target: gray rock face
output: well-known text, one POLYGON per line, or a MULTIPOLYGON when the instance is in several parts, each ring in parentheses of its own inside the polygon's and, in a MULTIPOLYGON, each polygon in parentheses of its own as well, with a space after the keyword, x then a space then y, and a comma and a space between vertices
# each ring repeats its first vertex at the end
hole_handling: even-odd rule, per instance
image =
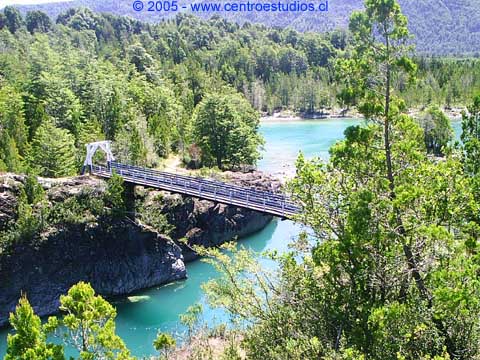
MULTIPOLYGON (((148 211, 148 205, 161 199, 161 211, 175 228, 170 237, 162 235, 150 228, 128 219, 116 220, 109 217, 92 219, 80 223, 66 224, 49 229, 29 241, 11 246, 6 254, 0 251, 0 327, 8 322, 8 313, 13 311, 22 293, 26 294, 36 312, 41 316, 55 313, 58 309, 60 295, 66 293, 71 286, 81 281, 90 282, 98 294, 106 296, 122 295, 185 278, 187 276, 184 261, 194 260, 197 256, 191 249, 191 245, 215 246, 238 237, 247 236, 265 227, 273 217, 255 212, 182 196, 145 189, 143 197, 139 196, 136 201, 143 204, 143 211, 148 211), (176 240, 187 238, 189 246, 185 246, 176 240)), ((87 177, 57 180, 40 179, 51 205, 79 196, 87 190, 90 197, 102 197, 107 184, 102 180, 87 177)), ((9 174, 0 176, 0 231, 5 230, 16 217, 18 195, 25 181, 25 177, 9 174)), ((235 183, 254 186, 259 189, 270 190, 278 188, 279 184, 258 174, 232 174, 228 177, 235 183)))
MULTIPOLYGON (((253 211, 189 197, 185 197, 157 191, 150 191, 145 201, 146 205, 151 203, 161 195, 163 206, 163 212, 170 223, 176 225, 172 236, 174 240, 186 239, 189 246, 179 243, 183 251, 185 261, 191 261, 199 258, 191 247, 195 245, 200 245, 206 247, 213 247, 234 239, 248 236, 262 230, 272 220, 272 216, 253 211)), ((237 185, 249 187, 264 191, 278 191, 280 187, 280 182, 260 172, 242 173, 227 172, 223 174, 229 182, 237 185)))
POLYGON ((176 225, 173 236, 174 239, 187 239, 188 246, 180 244, 186 261, 191 261, 197 258, 196 253, 190 248, 195 245, 200 245, 206 247, 211 247, 220 245, 237 237, 240 238, 250 235, 262 229, 272 220, 272 216, 239 208, 214 203, 209 201, 190 198, 183 198, 177 195, 165 195, 164 198, 166 205, 164 210, 169 222, 176 225))
POLYGON ((0 176, 0 229, 5 229, 10 221, 15 218, 16 214, 17 202, 17 197, 19 189, 25 178, 18 176, 10 175, 12 176, 0 176))
MULTIPOLYGON (((21 294, 26 294, 35 311, 42 316, 57 312, 61 295, 66 293, 71 286, 81 281, 90 282, 97 293, 107 296, 128 294, 138 290, 163 284, 185 278, 186 272, 181 249, 169 238, 129 220, 115 220, 108 217, 75 224, 63 224, 59 227, 51 228, 33 239, 11 246, 5 254, 0 253, 0 326, 7 324, 9 312, 13 311, 21 294)), ((105 189, 105 182, 85 176, 73 179, 63 180, 52 180, 42 179, 41 183, 47 191, 48 199, 51 205, 79 195, 88 189, 90 196, 101 196, 105 189)), ((17 196, 24 180, 21 176, 6 175, 0 177, 0 213, 1 229, 5 229, 8 223, 16 217, 17 196)))
POLYGON ((71 286, 81 281, 90 282, 96 291, 105 296, 111 296, 131 293, 135 291, 185 278, 186 272, 181 250, 172 240, 134 224, 120 222, 106 225, 82 224, 51 234, 45 239, 36 243, 15 246, 9 256, 0 256, 0 324, 5 324, 8 319, 8 313, 14 309, 22 293, 26 294, 38 315, 52 314, 58 310, 60 296, 66 293, 71 286))

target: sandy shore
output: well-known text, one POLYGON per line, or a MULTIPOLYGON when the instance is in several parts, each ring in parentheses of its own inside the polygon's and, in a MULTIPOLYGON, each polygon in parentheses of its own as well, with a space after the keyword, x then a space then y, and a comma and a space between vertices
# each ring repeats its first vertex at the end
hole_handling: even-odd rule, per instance
MULTIPOLYGON (((281 122, 302 121, 317 120, 340 119, 344 118, 346 119, 359 118, 363 118, 363 115, 359 114, 355 109, 351 109, 346 115, 342 115, 340 112, 336 111, 329 113, 322 114, 318 114, 311 116, 302 116, 299 114, 289 111, 275 113, 272 115, 265 115, 260 118, 260 122, 281 122)), ((451 119, 461 119, 462 113, 466 108, 456 107, 451 109, 446 109, 442 108, 443 112, 451 119)), ((415 108, 408 111, 408 115, 418 119, 423 110, 415 108)))
POLYGON ((346 118, 344 119, 358 118, 363 117, 359 114, 353 112, 343 116, 340 114, 334 113, 319 115, 304 117, 300 115, 290 113, 286 114, 280 113, 276 113, 272 115, 266 116, 262 116, 260 119, 261 122, 279 122, 302 121, 309 121, 322 120, 335 119, 339 119, 346 118))

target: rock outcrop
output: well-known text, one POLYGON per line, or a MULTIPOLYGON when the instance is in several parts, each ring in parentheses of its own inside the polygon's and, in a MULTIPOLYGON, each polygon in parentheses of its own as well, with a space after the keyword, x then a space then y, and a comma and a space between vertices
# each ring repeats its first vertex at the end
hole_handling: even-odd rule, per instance
POLYGON ((220 245, 237 237, 240 238, 250 235, 262 229, 272 220, 272 216, 239 208, 214 203, 209 201, 190 198, 183 198, 178 195, 167 195, 163 198, 166 204, 164 210, 169 222, 176 225, 172 237, 177 240, 185 239, 188 245, 178 242, 182 249, 186 261, 191 261, 196 259, 198 255, 191 249, 195 245, 200 245, 206 247, 211 247, 220 245))
POLYGON ((22 293, 27 295, 37 314, 41 315, 52 314, 58 310, 60 296, 66 293, 71 286, 81 281, 90 282, 97 292, 105 296, 110 296, 126 294, 142 289, 186 278, 186 271, 180 248, 168 238, 133 224, 119 222, 110 227, 105 225, 81 224, 49 235, 45 241, 15 246, 10 254, 0 257, 0 325, 8 320, 8 312, 13 311, 22 293))
MULTIPOLYGON (((260 231, 272 220, 272 216, 257 212, 189 197, 185 197, 158 191, 149 191, 144 201, 147 206, 155 202, 155 199, 161 198, 163 203, 162 212, 167 218, 170 224, 174 225, 172 236, 182 248, 184 256, 186 262, 197 259, 197 255, 191 248, 196 245, 207 247, 217 246, 233 239, 245 237, 260 231), (186 240, 187 246, 182 243, 180 239, 186 240)), ((243 173, 225 172, 221 180, 230 182, 234 184, 253 188, 265 191, 278 191, 281 185, 279 181, 260 172, 243 173)))
MULTIPOLYGON (((26 294, 38 315, 52 314, 58 310, 60 296, 66 293, 71 286, 80 281, 90 282, 97 292, 105 296, 120 295, 185 278, 186 271, 181 250, 170 238, 130 221, 106 218, 77 223, 69 223, 56 227, 52 227, 30 240, 11 245, 6 253, 0 255, 0 324, 5 324, 8 320, 8 313, 14 309, 21 294, 26 294)), ((43 180, 42 184, 46 188, 49 203, 53 204, 81 194, 88 189, 90 196, 100 196, 106 187, 103 181, 86 178, 77 178, 64 181, 43 180)), ((0 208, 0 218, 7 219, 14 215, 18 190, 25 179, 17 176, 7 176, 0 181, 0 196, 2 200, 0 208)))
MULTIPOLYGON (((49 227, 31 239, 8 245, 8 251, 0 245, 0 326, 7 324, 9 312, 13 311, 22 293, 27 295, 36 312, 41 315, 51 314, 57 311, 60 297, 74 284, 80 281, 90 282, 97 292, 107 297, 127 294, 143 289, 182 279, 187 276, 184 261, 194 260, 197 256, 191 249, 191 245, 215 246, 238 237, 246 236, 260 230, 270 222, 271 216, 201 200, 145 189, 137 192, 144 195, 136 197, 143 211, 149 211, 149 206, 157 206, 174 229, 168 237, 139 222, 124 218, 118 219, 106 216, 89 216, 84 219, 49 227), (183 245, 179 239, 187 239, 188 246, 183 245)), ((102 198, 106 188, 105 181, 89 177, 79 177, 59 180, 40 179, 41 186, 45 189, 49 208, 75 197, 87 196, 93 198, 102 198)), ((25 181, 25 177, 9 174, 0 176, 0 231, 5 231, 16 218, 18 197, 25 181)), ((258 173, 242 174, 229 173, 228 177, 235 183, 253 186, 259 189, 270 190, 278 188, 280 184, 258 173)))

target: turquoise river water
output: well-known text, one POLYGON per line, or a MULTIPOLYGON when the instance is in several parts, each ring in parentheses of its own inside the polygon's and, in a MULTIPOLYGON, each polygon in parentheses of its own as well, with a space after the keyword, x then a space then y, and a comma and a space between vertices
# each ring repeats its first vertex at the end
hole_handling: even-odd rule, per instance
MULTIPOLYGON (((118 312, 117 323, 117 331, 135 356, 144 357, 155 354, 152 343, 158 331, 166 331, 180 336, 184 330, 179 321, 179 315, 185 312, 190 305, 200 302, 204 307, 203 320, 212 325, 227 319, 226 314, 217 309, 212 309, 207 306, 200 285, 218 275, 211 266, 200 261, 187 264, 188 279, 161 287, 150 289, 114 302, 118 312)), ((261 131, 266 141, 263 153, 263 158, 259 163, 259 170, 282 176, 293 174, 295 161, 301 150, 308 159, 316 156, 327 159, 329 147, 342 137, 346 127, 361 122, 354 119, 330 119, 326 120, 291 121, 283 120, 262 122, 261 131)), ((282 252, 286 251, 289 243, 300 231, 299 226, 289 221, 275 220, 264 229, 256 234, 241 240, 240 244, 256 251, 275 250, 282 252)), ((0 359, 5 354, 7 329, 0 333, 0 359)), ((264 266, 275 266, 266 261, 264 266)), ((458 125, 454 124, 457 131, 458 125)))

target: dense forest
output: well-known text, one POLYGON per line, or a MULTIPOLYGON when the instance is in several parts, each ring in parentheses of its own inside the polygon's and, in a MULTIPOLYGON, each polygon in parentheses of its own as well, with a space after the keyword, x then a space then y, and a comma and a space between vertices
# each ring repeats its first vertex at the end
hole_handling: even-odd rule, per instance
MULTIPOLYGON (((307 115, 334 109, 345 110, 356 104, 356 99, 336 63, 337 59, 350 56, 353 50, 351 35, 344 30, 325 34, 301 33, 288 29, 280 30, 247 23, 241 26, 216 17, 206 21, 190 16, 182 15, 157 25, 148 24, 123 17, 96 14, 85 8, 68 10, 54 21, 45 14, 37 11, 29 12, 24 18, 16 8, 8 7, 0 14, 0 106, 1 111, 0 168, 11 171, 29 170, 45 176, 59 177, 76 173, 87 142, 103 139, 114 140, 119 158, 133 163, 155 165, 172 152, 180 152, 188 163, 211 165, 219 152, 225 152, 226 144, 211 145, 215 139, 205 140, 201 127, 208 128, 208 119, 195 121, 205 107, 229 103, 243 136, 224 138, 231 148, 249 149, 223 161, 215 159, 217 167, 232 168, 242 163, 254 164, 259 154, 254 149, 262 142, 255 134, 259 116, 250 107, 263 113, 287 109, 307 115)), ((417 62, 419 69, 415 84, 410 84, 398 77, 399 87, 409 107, 435 105, 453 106, 464 103, 480 85, 480 62, 475 60, 434 59, 418 58, 417 62)), ((219 132, 227 125, 217 122, 219 132)))
MULTIPOLYGON (((13 8, 7 7, 0 19, 0 167, 5 170, 56 177, 76 174, 85 142, 106 138, 115 141, 119 158, 134 163, 154 165, 173 151, 184 155, 186 163, 232 170, 244 164, 256 164, 262 139, 258 134, 259 113, 285 109, 311 114, 333 107, 354 107, 367 121, 363 124, 347 128, 344 139, 331 147, 329 162, 298 157, 296 176, 286 187, 302 209, 296 220, 307 228, 291 246, 291 252, 284 255, 263 254, 279 263, 276 274, 265 271, 252 251, 230 244, 221 249, 195 249, 223 275, 203 285, 210 305, 225 308, 233 320, 231 326, 197 334, 201 308, 194 304, 180 320, 187 326, 192 360, 213 358, 209 338, 223 338, 221 359, 480 359, 480 217, 480 94, 480 65, 474 60, 413 58, 406 18, 396 0, 365 0, 365 11, 353 12, 348 31, 337 31, 321 35, 247 24, 241 26, 216 17, 206 21, 184 15, 157 25, 80 9, 61 13, 55 23, 43 13, 33 11, 24 18, 13 8), (454 143, 450 123, 440 106, 463 105, 461 142, 454 143), (408 114, 413 107, 423 110, 417 119, 408 114)), ((53 317, 42 323, 24 297, 10 319, 14 331, 8 338, 7 359, 65 359, 63 345, 51 342, 51 334, 59 336, 63 344, 78 349, 81 359, 131 359, 130 353, 115 331, 116 310, 87 284, 79 283, 60 299, 63 317, 53 317)), ((36 215, 35 203, 43 196, 34 175, 28 177, 13 234, 27 235, 44 218, 36 215)), ((109 182, 105 201, 112 216, 123 216, 122 179, 115 175, 109 182)), ((176 347, 172 335, 160 333, 154 344, 161 358, 170 358, 176 347)), ((106 211, 99 199, 87 199, 94 201, 99 212, 106 211)))
MULTIPOLYGON (((447 55, 480 56, 480 11, 477 0, 418 0, 414 1, 406 0, 399 0, 400 4, 409 21, 409 29, 414 36, 412 40, 417 46, 417 52, 426 55, 447 55)), ((329 0, 329 13, 295 12, 224 12, 220 15, 228 20, 242 24, 246 22, 253 22, 273 27, 284 28, 288 27, 303 32, 307 31, 324 32, 339 29, 347 29, 349 17, 352 11, 361 9, 363 5, 362 0, 329 0)), ((132 10, 132 2, 126 1, 106 0, 102 1, 90 0, 74 0, 70 2, 63 2, 44 5, 27 6, 21 7, 22 12, 33 10, 40 10, 46 12, 54 18, 71 7, 87 7, 98 13, 109 13, 134 17, 139 20, 151 22, 158 22, 166 18, 175 17, 176 12, 136 12, 132 10)), ((208 18, 216 14, 211 12, 193 14, 204 18, 208 18)), ((181 3, 203 3, 208 1, 199 1, 189 0, 181 3)), ((261 3, 266 1, 256 1, 261 3)))

